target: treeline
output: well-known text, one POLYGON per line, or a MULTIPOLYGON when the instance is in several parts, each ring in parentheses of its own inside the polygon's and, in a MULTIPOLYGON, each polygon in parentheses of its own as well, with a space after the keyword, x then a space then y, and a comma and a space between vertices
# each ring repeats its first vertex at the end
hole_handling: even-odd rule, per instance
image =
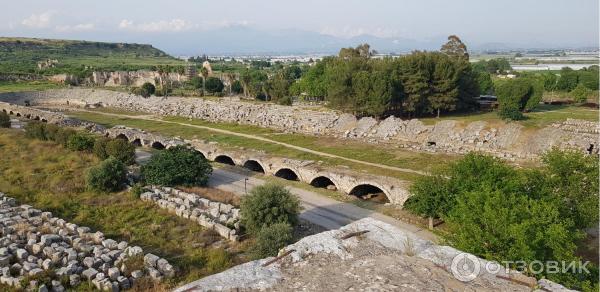
POLYGON ((456 36, 451 36, 440 52, 417 52, 397 58, 374 59, 367 44, 354 48, 345 48, 341 50, 339 56, 326 58, 314 66, 296 83, 292 87, 292 92, 296 94, 303 93, 312 97, 322 97, 330 107, 360 116, 373 116, 380 117, 393 114, 410 117, 416 117, 428 114, 440 115, 440 113, 468 109, 474 106, 473 97, 480 95, 476 76, 469 62, 466 46, 456 36))
POLYGON ((574 267, 586 266, 578 253, 578 247, 585 245, 586 229, 598 227, 598 157, 569 151, 551 150, 542 157, 543 166, 535 169, 522 169, 513 167, 496 158, 480 154, 470 153, 460 160, 434 172, 431 176, 423 176, 416 180, 411 188, 413 195, 405 204, 405 208, 417 214, 445 221, 448 228, 444 234, 446 241, 456 248, 490 260, 511 262, 510 268, 538 278, 547 278, 572 288, 587 291, 598 291, 598 266, 593 264, 586 265, 589 272, 577 272, 573 270, 557 273, 551 270, 532 268, 531 262, 562 262, 566 264, 575 263, 574 267), (517 261, 523 261, 527 265, 519 265, 517 261))

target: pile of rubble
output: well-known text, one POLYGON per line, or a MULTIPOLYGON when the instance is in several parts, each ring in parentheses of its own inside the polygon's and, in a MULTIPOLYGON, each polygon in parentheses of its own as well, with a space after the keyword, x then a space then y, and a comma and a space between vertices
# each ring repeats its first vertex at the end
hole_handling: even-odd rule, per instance
POLYGON ((140 198, 145 201, 152 201, 162 208, 166 209, 174 213, 178 216, 191 220, 206 228, 213 230, 223 237, 232 241, 238 241, 239 237, 240 223, 240 209, 236 208, 232 205, 218 202, 214 202, 194 194, 184 192, 174 188, 164 187, 153 187, 151 191, 140 194, 140 198))
POLYGON ((136 281, 143 277, 148 276, 157 281, 174 276, 175 270, 166 260, 150 253, 145 254, 140 246, 130 246, 124 241, 119 242, 106 238, 102 232, 92 232, 90 228, 77 225, 53 216, 50 212, 43 212, 28 205, 17 205, 15 200, 0 192, 0 282, 13 287, 35 289, 39 291, 64 291, 66 287, 76 287, 84 280, 89 280, 97 289, 115 291, 124 290, 132 287, 136 281), (43 273, 56 278, 50 283, 41 283, 30 278, 43 273), (127 267, 135 259, 143 260, 143 268, 127 267))

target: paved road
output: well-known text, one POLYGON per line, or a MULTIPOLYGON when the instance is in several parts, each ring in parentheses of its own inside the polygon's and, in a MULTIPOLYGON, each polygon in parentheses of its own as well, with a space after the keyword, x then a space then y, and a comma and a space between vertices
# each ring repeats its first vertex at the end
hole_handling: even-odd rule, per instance
POLYGON ((79 108, 70 108, 70 110, 118 117, 151 121, 156 121, 166 123, 173 124, 207 130, 220 133, 258 140, 265 142, 277 144, 289 148, 321 156, 339 159, 352 162, 381 168, 391 170, 424 175, 426 174, 424 172, 411 169, 402 168, 359 160, 354 159, 318 151, 270 139, 261 136, 241 133, 205 126, 196 125, 185 123, 162 120, 162 119, 154 117, 150 115, 138 115, 136 116, 132 115, 120 114, 86 110, 79 108))
MULTIPOLYGON (((327 229, 336 229, 349 223, 366 217, 370 217, 393 225, 411 232, 424 239, 437 241, 437 236, 430 232, 426 229, 403 222, 388 216, 358 207, 352 204, 337 201, 307 190, 288 186, 288 189, 294 194, 298 196, 302 204, 303 210, 300 217, 308 221, 321 226, 327 229)), ((215 168, 209 182, 209 186, 234 193, 239 195, 243 195, 254 187, 265 183, 266 182, 247 170, 238 169, 232 170, 225 168, 215 168)))

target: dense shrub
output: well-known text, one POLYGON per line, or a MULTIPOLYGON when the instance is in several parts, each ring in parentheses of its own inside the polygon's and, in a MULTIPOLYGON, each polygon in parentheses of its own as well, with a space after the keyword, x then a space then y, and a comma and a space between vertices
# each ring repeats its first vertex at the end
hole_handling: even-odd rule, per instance
POLYGON ((80 133, 76 133, 76 134, 70 136, 67 141, 67 148, 74 151, 90 151, 93 149, 95 140, 92 136, 80 133))
POLYGON ((291 106, 293 103, 293 101, 291 97, 287 96, 285 97, 281 97, 283 98, 278 99, 277 103, 281 105, 291 106))
POLYGON ((241 204, 241 215, 243 224, 249 231, 254 233, 259 231, 262 227, 271 225, 277 223, 285 223, 295 227, 298 221, 298 216, 300 209, 300 204, 298 198, 292 194, 284 186, 273 184, 266 184, 252 189, 249 195, 243 198, 241 204))
POLYGON ((585 103, 586 102, 589 95, 591 95, 591 90, 586 87, 582 84, 580 82, 570 93, 573 98, 575 102, 581 103, 585 103))
POLYGON ((135 161, 135 147, 133 144, 129 143, 125 140, 121 139, 113 139, 107 142, 105 150, 107 155, 114 157, 122 162, 127 165, 132 165, 135 161))
POLYGON ((4 112, 0 112, 0 128, 10 128, 11 124, 9 115, 8 114, 4 112))
POLYGON ((45 124, 41 122, 37 121, 31 121, 26 124, 25 129, 26 136, 29 138, 37 139, 42 140, 47 140, 45 128, 45 124))
POLYGON ((95 140, 93 148, 93 152, 95 156, 96 156, 102 160, 106 159, 110 156, 107 154, 106 147, 107 145, 110 140, 109 138, 103 137, 95 140))
POLYGON ((45 130, 45 135, 47 139, 47 140, 56 141, 57 134, 61 129, 58 125, 54 124, 44 124, 45 130))
POLYGON ((139 88, 141 89, 140 94, 141 95, 144 97, 148 97, 155 93, 156 89, 156 88, 152 83, 146 82, 139 88))
POLYGON ((538 105, 541 100, 544 88, 543 83, 537 81, 530 78, 518 78, 516 79, 501 80, 496 86, 496 92, 498 99, 499 106, 498 110, 498 114, 502 119, 518 120, 523 119, 522 112, 532 110, 538 105))
POLYGON ((196 185, 201 186, 205 185, 208 181, 209 176, 212 172, 212 168, 208 161, 203 157, 201 153, 183 146, 177 146, 165 150, 153 155, 147 164, 143 166, 141 170, 143 178, 146 183, 150 184, 170 186, 181 185, 191 186, 196 185))
POLYGON ((75 135, 77 133, 75 130, 67 128, 59 128, 59 129, 55 134, 54 141, 60 144, 64 146, 62 147, 67 147, 67 144, 71 136, 75 135))
POLYGON ((103 161, 97 166, 91 168, 87 173, 86 182, 88 189, 96 191, 109 192, 121 190, 126 181, 126 169, 124 163, 114 158, 110 157, 103 161))
POLYGON ((205 86, 207 91, 211 93, 217 93, 221 92, 224 88, 224 84, 223 83, 219 78, 214 77, 210 77, 206 79, 206 81, 205 86))
POLYGON ((243 91, 243 87, 241 82, 237 80, 231 84, 231 89, 232 93, 237 94, 241 94, 243 91))
POLYGON ((276 223, 268 226, 264 226, 257 232, 255 245, 251 249, 251 253, 254 258, 257 259, 274 256, 278 254, 279 250, 291 242, 293 238, 293 229, 288 223, 276 223))

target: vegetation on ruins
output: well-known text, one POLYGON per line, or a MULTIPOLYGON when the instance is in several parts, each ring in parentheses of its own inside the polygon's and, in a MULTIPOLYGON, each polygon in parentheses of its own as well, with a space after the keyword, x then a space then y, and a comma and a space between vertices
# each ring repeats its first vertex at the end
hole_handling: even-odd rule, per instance
MULTIPOLYGON (((211 246, 217 239, 212 231, 204 229, 195 222, 175 216, 152 206, 133 196, 126 195, 122 192, 104 193, 88 190, 85 181, 86 170, 98 164, 100 160, 90 153, 71 151, 55 143, 36 139, 26 139, 24 134, 18 130, 0 129, 0 191, 9 194, 23 204, 28 204, 81 226, 88 226, 94 230, 98 230, 118 241, 124 240, 133 245, 139 245, 168 260, 176 267, 176 276, 162 284, 143 279, 135 283, 133 291, 162 291, 171 290, 174 286, 189 282, 246 261, 248 257, 247 246, 220 241, 218 249, 211 246)), ((90 290, 85 281, 83 285, 72 288, 82 291, 90 290)), ((0 283, 0 290, 11 291, 6 285, 0 283)), ((131 269, 136 267, 135 263, 127 262, 126 267, 131 269)))
POLYGON ((175 146, 154 154, 151 158, 148 163, 142 166, 141 171, 143 179, 147 184, 170 186, 184 185, 187 186, 203 186, 207 184, 209 176, 212 172, 212 167, 203 155, 197 151, 184 146, 175 146))
POLYGON ((9 128, 11 127, 11 123, 10 118, 8 114, 2 111, 1 113, 0 111, 0 128, 9 128))
POLYGON ((579 83, 570 93, 572 96, 575 102, 582 103, 586 102, 588 98, 591 94, 591 90, 586 87, 583 83, 579 83))
POLYGON ((205 84, 206 90, 208 93, 217 94, 222 92, 224 88, 224 84, 223 83, 219 78, 215 77, 208 77, 206 80, 205 84))
MULTIPOLYGON (((486 155, 471 153, 446 168, 439 170, 431 177, 418 178, 413 187, 414 195, 405 203, 406 208, 418 214, 441 218, 447 223, 449 231, 445 239, 455 247, 491 260, 504 261, 577 261, 576 250, 583 237, 585 228, 595 227, 598 221, 598 157, 586 156, 578 152, 551 150, 543 158, 544 166, 538 169, 516 169, 497 159, 486 155)), ((589 288, 598 283, 598 269, 592 266, 590 274, 565 273, 561 274, 543 273, 534 276, 542 276, 577 289, 589 288)), ((529 275, 533 271, 523 270, 529 275)))
POLYGON ((260 259, 277 255, 280 249, 291 243, 293 239, 293 228, 287 223, 282 222, 276 223, 267 226, 263 226, 256 234, 256 241, 250 251, 254 259, 260 259))
POLYGON ((133 90, 135 94, 138 94, 146 98, 152 95, 156 92, 156 87, 151 83, 147 82, 142 85, 142 86, 138 88, 134 88, 134 90, 133 90))
POLYGON ((121 190, 124 186, 126 182, 126 177, 127 173, 125 165, 120 161, 113 157, 109 157, 96 166, 89 169, 86 178, 86 185, 88 189, 101 192, 112 192, 121 190))
POLYGON ((277 223, 282 223, 294 227, 298 222, 298 215, 300 211, 300 202, 291 192, 281 185, 271 183, 260 186, 258 186, 251 190, 249 194, 243 198, 240 206, 242 222, 245 227, 250 233, 257 234, 264 227, 270 226, 277 223))

